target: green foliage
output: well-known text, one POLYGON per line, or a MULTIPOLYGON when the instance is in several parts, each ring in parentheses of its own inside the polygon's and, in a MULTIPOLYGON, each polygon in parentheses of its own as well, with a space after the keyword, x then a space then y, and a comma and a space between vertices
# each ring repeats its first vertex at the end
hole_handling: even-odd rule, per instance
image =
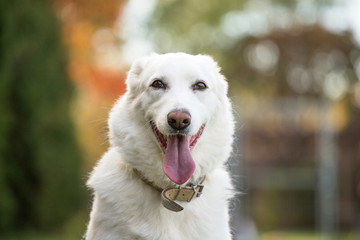
POLYGON ((326 88, 329 84, 329 79, 332 74, 341 76, 346 85, 352 85, 356 83, 355 70, 351 61, 360 55, 359 49, 352 41, 352 37, 351 33, 347 32, 340 34, 330 32, 320 25, 314 25, 309 27, 301 26, 295 26, 291 29, 281 30, 275 30, 262 36, 250 36, 240 39, 236 42, 235 47, 224 51, 224 64, 227 77, 233 80, 232 85, 238 89, 244 86, 254 92, 261 93, 266 96, 289 97, 299 95, 316 98, 328 97, 329 94, 326 88), (234 65, 233 59, 238 59, 234 65))
POLYGON ((12 0, 0 2, 0 37, 1 41, 0 50, 0 193, 0 232, 38 228, 49 230, 63 224, 66 219, 78 209, 84 196, 82 186, 80 173, 81 157, 73 132, 73 128, 69 113, 70 102, 73 91, 65 69, 66 60, 59 32, 59 27, 48 1, 12 0))
MULTIPOLYGON (((297 3, 293 1, 278 0, 270 1, 230 0, 216 1, 218 0, 183 0, 179 1, 173 0, 163 0, 158 3, 149 23, 149 36, 155 44, 156 51, 161 52, 166 52, 183 51, 193 53, 204 53, 213 55, 219 57, 219 51, 232 45, 227 37, 222 30, 222 23, 228 14, 241 12, 248 7, 252 8, 257 7, 266 9, 271 4, 277 4, 284 5, 289 8, 293 8, 297 3)), ((236 29, 238 23, 233 23, 236 29)))

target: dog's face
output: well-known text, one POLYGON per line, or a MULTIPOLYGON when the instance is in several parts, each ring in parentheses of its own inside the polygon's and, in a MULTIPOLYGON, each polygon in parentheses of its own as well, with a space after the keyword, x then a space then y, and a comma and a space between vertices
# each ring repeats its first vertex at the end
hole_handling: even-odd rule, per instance
MULTIPOLYGON (((146 126, 143 130, 142 137, 149 137, 162 158, 162 169, 170 180, 178 184, 183 184, 192 176, 197 166, 196 159, 193 152, 202 144, 206 144, 205 133, 211 132, 218 132, 222 128, 227 132, 227 124, 233 125, 232 118, 228 119, 229 123, 218 121, 225 115, 229 117, 230 106, 226 96, 227 90, 227 83, 219 72, 218 66, 210 57, 199 55, 195 56, 181 53, 171 53, 173 54, 153 55, 140 59, 134 63, 129 73, 127 81, 128 90, 125 95, 128 112, 135 113, 131 118, 139 128, 146 126)), ((216 143, 216 139, 211 139, 208 144, 216 143)), ((218 136, 219 141, 222 141, 222 137, 218 136)), ((215 138, 209 133, 208 137, 215 138)))

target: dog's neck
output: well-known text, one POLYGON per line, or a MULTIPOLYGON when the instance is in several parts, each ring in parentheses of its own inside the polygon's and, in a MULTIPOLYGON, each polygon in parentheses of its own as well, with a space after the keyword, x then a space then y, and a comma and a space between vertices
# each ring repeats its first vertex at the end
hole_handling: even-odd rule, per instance
POLYGON ((133 170, 136 175, 145 183, 151 187, 155 190, 161 193, 162 201, 163 206, 168 209, 175 212, 182 211, 183 207, 176 203, 175 200, 180 201, 184 201, 189 202, 196 198, 201 196, 204 186, 203 184, 207 176, 203 176, 197 183, 193 184, 194 183, 189 183, 185 186, 179 186, 173 185, 168 187, 164 189, 156 185, 151 181, 145 177, 140 171, 134 168, 133 170))
POLYGON ((134 173, 136 173, 141 180, 148 185, 151 186, 151 187, 159 192, 162 192, 163 190, 164 189, 160 187, 155 184, 144 176, 140 171, 135 168, 133 168, 134 173))

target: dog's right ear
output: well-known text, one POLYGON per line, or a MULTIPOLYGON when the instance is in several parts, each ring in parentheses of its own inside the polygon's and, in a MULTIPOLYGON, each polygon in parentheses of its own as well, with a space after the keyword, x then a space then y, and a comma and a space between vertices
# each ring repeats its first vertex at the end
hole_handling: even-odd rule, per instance
POLYGON ((127 76, 126 83, 127 87, 127 91, 130 92, 136 93, 140 87, 140 76, 143 70, 150 60, 150 57, 148 56, 140 58, 136 60, 135 60, 130 69, 127 76))
POLYGON ((142 81, 140 80, 140 76, 146 66, 150 61, 150 59, 155 57, 159 55, 158 53, 152 52, 149 56, 145 56, 135 60, 130 69, 127 76, 126 83, 127 87, 127 91, 131 93, 136 94, 138 93, 142 86, 141 85, 142 81))

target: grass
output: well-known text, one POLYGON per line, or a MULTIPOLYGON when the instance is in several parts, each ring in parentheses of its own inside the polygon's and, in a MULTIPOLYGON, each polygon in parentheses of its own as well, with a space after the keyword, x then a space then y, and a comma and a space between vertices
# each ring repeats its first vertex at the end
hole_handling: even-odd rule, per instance
POLYGON ((15 235, 2 238, 0 239, 5 240, 81 240, 82 236, 77 236, 59 235, 51 235, 33 234, 17 234, 15 235))
MULTIPOLYGON (((261 234, 259 240, 360 240, 360 233, 353 232, 349 233, 342 233, 337 236, 333 238, 323 238, 320 234, 312 232, 298 232, 276 231, 271 231, 273 232, 268 232, 261 234)), ((55 235, 56 234, 49 235, 37 233, 25 233, 21 234, 18 234, 0 239, 3 240, 81 240, 82 236, 78 236, 60 235, 61 234, 55 235)))
POLYGON ((24 232, 26 233, 18 233, 3 237, 0 236, 0 239, 3 240, 81 240, 82 236, 77 234, 75 235, 76 234, 69 235, 71 234, 63 234, 57 233, 59 234, 53 233, 54 234, 38 233, 28 233, 24 232))
POLYGON ((332 237, 328 237, 318 234, 320 233, 308 232, 296 232, 276 231, 272 231, 274 232, 269 232, 261 234, 259 240, 359 240, 360 238, 360 233, 353 232, 349 233, 342 233, 336 236, 332 237))

